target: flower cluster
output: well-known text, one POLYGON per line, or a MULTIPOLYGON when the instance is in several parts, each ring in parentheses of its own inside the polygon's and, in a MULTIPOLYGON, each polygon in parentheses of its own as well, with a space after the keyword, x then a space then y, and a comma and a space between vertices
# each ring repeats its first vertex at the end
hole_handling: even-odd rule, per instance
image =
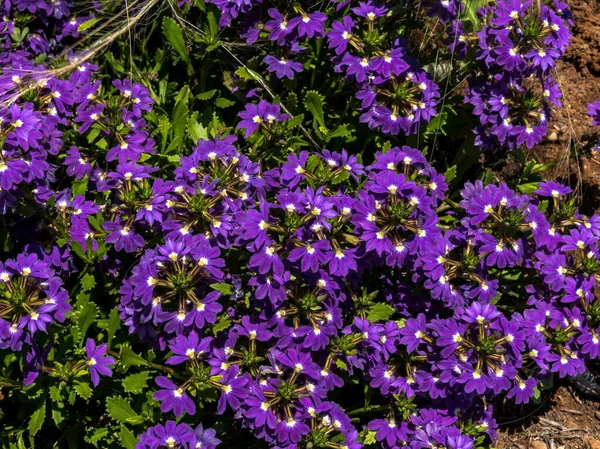
MULTIPOLYGON (((489 7, 482 8, 477 12, 484 25, 476 35, 469 36, 455 24, 452 34, 455 42, 477 42, 476 54, 482 68, 481 74, 471 78, 465 101, 473 105, 475 114, 479 117, 480 126, 475 129, 477 144, 483 149, 492 149, 503 146, 513 149, 523 146, 530 148, 541 141, 546 134, 552 106, 559 107, 561 94, 557 83, 553 80, 551 72, 567 47, 570 37, 570 27, 573 23, 566 4, 560 0, 554 0, 551 7, 542 2, 511 0, 502 0, 489 7)), ((461 53, 460 48, 455 48, 455 52, 461 53)))
MULTIPOLYGON (((92 425, 84 439, 88 445, 118 433, 129 448, 136 444, 130 425, 140 425, 136 448, 217 448, 232 427, 256 438, 258 447, 359 449, 373 443, 385 449, 438 447, 469 449, 493 443, 496 437, 495 404, 507 398, 520 405, 532 401, 547 378, 574 376, 600 355, 600 302, 594 293, 600 280, 600 217, 580 214, 570 188, 553 181, 530 183, 527 189, 509 180, 499 183, 455 180, 456 166, 445 173, 416 146, 435 116, 440 127, 456 104, 443 111, 448 91, 441 95, 439 67, 432 56, 418 54, 406 31, 418 21, 447 31, 436 41, 450 57, 448 81, 467 73, 468 85, 461 92, 477 118, 476 143, 483 148, 532 146, 544 136, 552 105, 560 106, 560 93, 550 74, 568 44, 572 21, 564 3, 502 0, 479 9, 477 17, 463 18, 467 5, 459 0, 428 0, 416 8, 408 2, 336 1, 325 7, 306 2, 273 4, 266 0, 217 0, 171 4, 178 21, 196 5, 208 22, 206 34, 187 46, 180 22, 166 16, 161 31, 174 52, 157 52, 156 70, 131 57, 129 63, 135 79, 113 79, 98 71, 113 55, 83 63, 62 44, 98 22, 87 14, 72 19, 67 2, 32 0, 4 4, 0 83, 0 243, 5 253, 0 267, 0 368, 30 388, 7 398, 37 407, 27 430, 35 436, 51 407, 54 424, 63 426, 65 409, 80 399, 101 405, 101 420, 118 421, 109 431, 92 425), (236 61, 225 60, 222 79, 203 66, 196 71, 190 50, 208 43, 206 55, 220 47, 236 61), (188 65, 188 77, 175 95, 178 78, 155 80, 164 58, 188 65), (191 111, 195 101, 208 101, 218 93, 205 88, 217 79, 229 92, 219 90, 214 107, 224 110, 243 101, 228 111, 191 111), (245 46, 219 41, 215 11, 220 13, 219 25, 247 41, 245 46), (57 54, 66 55, 68 69, 57 69, 44 58, 57 54), (320 68, 333 79, 322 90, 315 87, 320 68), (312 129, 306 129, 298 93, 312 118, 312 129), (236 51, 254 53, 244 66, 236 51), (120 392, 106 400, 100 395, 108 390, 120 392), (340 93, 344 99, 341 110, 334 97, 340 93), (28 32, 21 26, 34 15, 28 32), (131 367, 140 371, 120 378, 131 367)), ((596 125, 600 124, 599 103, 588 107, 596 125)))
POLYGON ((295 447, 301 441, 334 444, 336 431, 342 432, 340 447, 356 444, 357 431, 338 404, 328 399, 333 391, 344 387, 346 376, 363 378, 385 398, 387 416, 367 423, 386 447, 424 437, 418 430, 422 420, 447 423, 451 430, 432 432, 428 441, 471 441, 479 432, 494 437, 493 411, 479 400, 503 394, 519 403, 530 401, 539 382, 551 372, 563 377, 583 371, 586 361, 599 355, 600 318, 593 292, 600 260, 598 251, 599 217, 587 218, 576 213, 568 188, 552 182, 542 183, 533 196, 521 195, 502 185, 466 184, 461 201, 442 227, 440 213, 448 186, 417 149, 404 147, 377 154, 374 162, 366 167, 345 152, 302 153, 290 156, 281 166, 265 171, 239 152, 231 137, 202 141, 174 172, 162 222, 164 242, 146 250, 122 288, 121 314, 130 331, 146 342, 175 354, 166 363, 188 367, 188 379, 178 384, 164 376, 156 379, 162 411, 196 413, 193 398, 206 388, 219 391, 218 413, 232 409, 244 425, 276 447, 295 447), (511 294, 525 295, 527 306, 523 313, 508 313, 511 294), (248 267, 231 264, 228 255, 241 251, 248 267), (511 279, 521 272, 527 279, 515 292, 511 279), (381 285, 380 292, 363 287, 374 282, 381 285), (213 339, 208 329, 220 329, 213 339), (447 411, 460 408, 461 416, 447 411))

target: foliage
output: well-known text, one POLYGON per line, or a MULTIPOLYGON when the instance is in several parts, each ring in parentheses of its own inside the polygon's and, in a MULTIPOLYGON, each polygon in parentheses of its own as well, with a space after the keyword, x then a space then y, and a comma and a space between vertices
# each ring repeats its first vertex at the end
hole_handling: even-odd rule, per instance
MULTIPOLYGON (((0 442, 1 448, 216 448, 352 448, 442 447, 465 449, 492 446, 496 435, 494 404, 507 400, 520 404, 537 400, 553 379, 579 373, 599 354, 600 306, 594 294, 600 266, 600 219, 579 214, 570 188, 542 178, 549 166, 527 159, 525 150, 542 141, 552 109, 560 106, 560 92, 550 73, 567 47, 573 18, 561 1, 286 2, 265 0, 123 1, 74 2, 37 0, 4 3, 0 89, 0 442), (518 167, 509 175, 492 170, 498 158, 518 167)), ((597 125, 599 105, 589 106, 597 125)))

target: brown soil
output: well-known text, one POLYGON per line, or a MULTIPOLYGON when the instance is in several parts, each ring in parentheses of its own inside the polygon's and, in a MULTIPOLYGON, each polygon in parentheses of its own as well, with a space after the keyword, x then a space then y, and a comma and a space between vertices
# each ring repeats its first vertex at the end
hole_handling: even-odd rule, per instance
POLYGON ((563 107, 557 110, 550 123, 550 130, 546 140, 531 151, 540 162, 557 164, 547 175, 570 184, 583 199, 582 204, 584 213, 593 213, 600 210, 600 154, 591 155, 589 149, 593 145, 598 134, 598 129, 592 125, 591 120, 587 115, 587 105, 600 99, 600 0, 567 0, 576 20, 571 45, 557 67, 554 76, 561 87, 563 96, 563 107))
MULTIPOLYGON (((573 31, 574 36, 570 47, 562 61, 557 66, 555 76, 563 91, 563 108, 557 111, 550 124, 550 130, 547 140, 533 149, 530 156, 535 156, 540 162, 557 164, 545 176, 570 184, 580 196, 582 212, 589 214, 600 211, 600 154, 591 154, 589 149, 596 140, 599 130, 592 125, 587 113, 587 104, 600 100, 600 0, 566 0, 575 16, 576 24, 573 31)), ((504 410, 498 409, 500 429, 496 447, 500 449, 600 449, 600 402, 574 393, 569 387, 561 386, 537 407, 522 413, 507 412, 508 416, 502 417, 504 410)))
POLYGON ((540 404, 521 416, 504 416, 501 408, 497 410, 500 427, 499 436, 496 446, 499 449, 600 449, 600 405, 597 401, 580 396, 568 387, 562 386, 552 394, 544 399, 540 404))

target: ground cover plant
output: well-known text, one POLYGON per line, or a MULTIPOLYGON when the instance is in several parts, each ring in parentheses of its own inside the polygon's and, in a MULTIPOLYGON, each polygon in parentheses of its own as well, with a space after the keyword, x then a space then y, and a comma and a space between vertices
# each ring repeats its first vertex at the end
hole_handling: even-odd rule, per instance
MULTIPOLYGON (((525 151, 544 140, 553 110, 561 106, 561 91, 552 71, 568 46, 573 19, 564 1, 481 0, 278 2, 268 0, 122 1, 7 0, 2 4, 0 79, 0 442, 3 448, 339 448, 490 448, 496 439, 495 409, 536 402, 555 380, 580 374, 600 353, 600 303, 596 294, 600 265, 600 216, 580 214, 572 188, 542 177, 549 166, 528 158, 525 151), (494 167, 509 160, 517 169, 501 175, 494 167)), ((600 125, 600 103, 586 105, 592 122, 600 125)))

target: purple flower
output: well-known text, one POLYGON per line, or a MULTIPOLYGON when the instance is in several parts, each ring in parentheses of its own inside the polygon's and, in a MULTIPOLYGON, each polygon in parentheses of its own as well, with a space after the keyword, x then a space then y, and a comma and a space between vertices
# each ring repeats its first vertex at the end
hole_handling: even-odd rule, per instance
POLYGON ((221 386, 221 395, 218 402, 217 410, 218 414, 223 414, 225 411, 228 404, 233 410, 238 410, 242 399, 246 398, 248 394, 246 386, 248 379, 243 375, 239 375, 239 367, 235 364, 226 373, 219 382, 221 386))
POLYGON ((191 331, 188 337, 179 334, 169 346, 174 355, 168 358, 166 362, 168 364, 175 365, 185 363, 188 361, 195 360, 203 356, 204 353, 210 352, 210 346, 212 341, 212 337, 205 337, 200 340, 196 331, 191 331))
POLYGON ((277 58, 271 55, 267 55, 264 59, 263 62, 268 65, 268 71, 275 74, 279 79, 286 77, 289 79, 294 79, 295 73, 303 72, 303 66, 299 63, 290 59, 284 58, 286 57, 277 58))
POLYGON ((155 449, 163 447, 167 448, 184 447, 195 447, 196 435, 190 426, 184 423, 178 424, 174 421, 167 421, 164 426, 159 424, 148 429, 140 436, 139 441, 136 445, 136 449, 155 449))
POLYGON ((196 411, 196 406, 190 397, 186 394, 184 389, 178 386, 165 376, 158 376, 155 380, 157 385, 162 388, 153 394, 154 399, 161 402, 161 411, 165 413, 172 410, 176 417, 180 417, 185 412, 191 415, 194 415, 196 411))
POLYGON ((328 44, 330 48, 334 49, 337 55, 341 55, 345 52, 352 37, 354 23, 350 16, 345 16, 341 22, 336 21, 332 25, 332 30, 329 31, 327 35, 328 39, 328 44))
POLYGON ((115 360, 111 357, 105 355, 107 350, 107 344, 102 344, 97 347, 93 339, 89 338, 86 343, 86 353, 87 359, 86 363, 89 370, 91 379, 94 386, 98 386, 101 375, 112 377, 112 370, 108 367, 115 364, 115 360))
POLYGON ((327 17, 325 13, 318 11, 310 13, 303 12, 301 15, 290 20, 289 25, 290 28, 296 29, 298 36, 303 37, 312 38, 316 36, 320 37, 324 36, 325 24, 327 17))
POLYGON ((281 114, 281 110, 279 105, 271 104, 264 100, 262 100, 257 104, 247 104, 244 111, 239 113, 238 116, 243 120, 238 123, 237 127, 246 130, 245 137, 246 138, 250 137, 260 126, 267 126, 271 125, 275 122, 285 121, 288 117, 286 114, 281 114))

